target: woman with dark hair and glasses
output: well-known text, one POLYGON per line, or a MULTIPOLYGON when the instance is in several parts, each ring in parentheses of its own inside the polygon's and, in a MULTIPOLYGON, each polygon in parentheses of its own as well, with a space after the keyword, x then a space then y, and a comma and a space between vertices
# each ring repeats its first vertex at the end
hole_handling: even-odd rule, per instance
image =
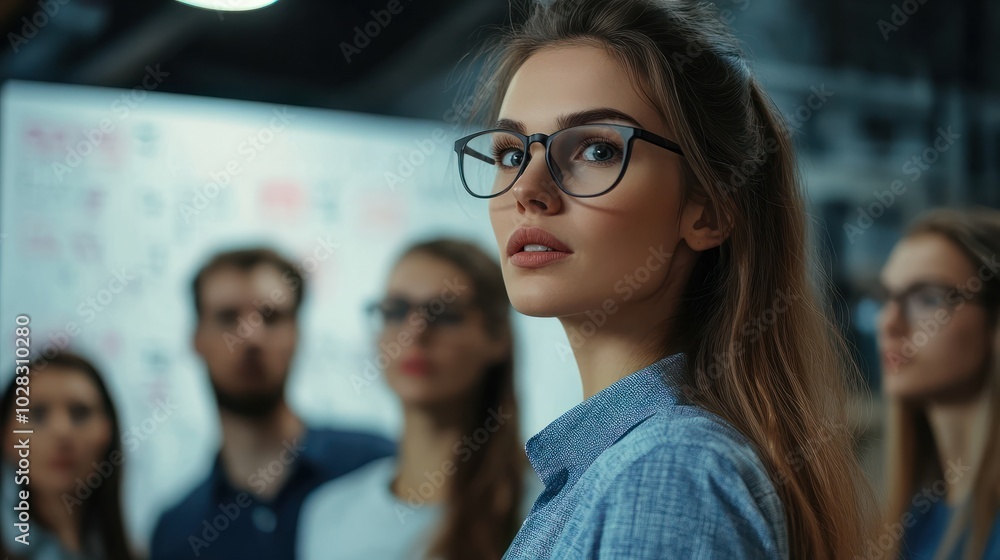
POLYGON ((884 303, 877 323, 883 373, 883 388, 888 404, 887 463, 888 499, 887 519, 879 527, 905 527, 904 539, 894 539, 886 557, 919 560, 1000 558, 1000 328, 1000 213, 994 210, 964 211, 941 209, 922 215, 897 243, 881 272, 880 300, 884 303))
POLYGON ((300 521, 298 550, 303 559, 392 560, 427 558, 450 560, 499 559, 517 531, 540 487, 525 475, 528 470, 519 438, 510 307, 499 266, 472 243, 440 239, 412 245, 398 258, 390 274, 384 298, 369 308, 378 324, 378 364, 402 404, 404 424, 397 457, 380 460, 317 489, 305 503, 300 521))
POLYGON ((737 43, 710 4, 651 0, 558 0, 535 3, 527 21, 488 48, 481 69, 488 78, 472 119, 486 129, 456 141, 461 181, 470 195, 487 200, 511 304, 525 315, 560 318, 572 345, 586 399, 527 441, 527 453, 545 488, 505 558, 536 560, 550 558, 708 559, 795 558, 838 560, 862 555, 873 501, 855 457, 847 420, 848 384, 861 378, 814 287, 807 247, 807 219, 791 141, 781 117, 748 67, 737 43))
POLYGON ((10 472, 4 471, 2 541, 3 553, 13 559, 50 560, 128 560, 133 557, 124 526, 120 499, 123 455, 117 414, 101 375, 88 360, 68 352, 61 352, 50 358, 37 358, 25 366, 18 366, 17 375, 28 373, 30 381, 27 386, 17 384, 14 377, 5 389, 0 407, 4 437, 3 456, 10 472), (27 545, 14 539, 19 535, 11 518, 22 491, 27 491, 30 533, 27 545), (19 439, 29 439, 30 466, 28 474, 16 481, 13 472, 19 460, 19 439), (15 401, 26 394, 29 400, 27 423, 15 423, 15 401), (30 435, 16 434, 13 430, 33 430, 30 435))

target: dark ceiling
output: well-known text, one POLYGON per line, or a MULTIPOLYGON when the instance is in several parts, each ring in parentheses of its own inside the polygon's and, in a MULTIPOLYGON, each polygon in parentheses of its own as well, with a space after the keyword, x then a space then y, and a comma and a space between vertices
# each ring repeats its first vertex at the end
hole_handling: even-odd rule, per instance
MULTIPOLYGON (((221 12, 198 9, 172 0, 43 0, 55 14, 47 18, 38 0, 4 0, 0 10, 0 25, 5 35, 15 34, 0 56, 0 77, 130 88, 140 83, 148 64, 171 73, 159 91, 301 105, 400 114, 395 101, 430 82, 443 84, 478 38, 484 26, 502 23, 508 16, 508 3, 483 0, 368 0, 345 2, 310 0, 282 0, 263 9, 247 12, 221 12), (38 26, 37 34, 24 22, 33 20, 38 26), (358 35, 367 30, 375 36, 358 35)), ((440 116, 440 110, 414 108, 412 116, 440 116)))
MULTIPOLYGON (((140 83, 147 65, 158 65, 171 76, 159 87, 161 91, 439 119, 452 100, 444 90, 466 54, 486 35, 483 28, 519 17, 527 0, 371 0, 340 2, 320 0, 279 0, 276 4, 252 12, 220 12, 197 9, 172 0, 0 0, 0 27, 8 41, 0 52, 0 81, 11 78, 132 88, 140 83), (369 42, 347 57, 343 49, 367 38, 369 42), (375 23, 373 12, 390 17, 385 25, 375 23), (377 35, 357 38, 366 27, 377 35), (398 8, 395 15, 387 11, 391 3, 398 8)), ((720 9, 735 12, 735 27, 757 58, 910 77, 919 76, 972 91, 1000 91, 1000 40, 1000 8, 986 0, 966 0, 950 3, 925 0, 798 2, 794 0, 716 0, 720 9), (880 34, 877 20, 890 18, 897 4, 917 5, 917 11, 887 39, 880 34)))

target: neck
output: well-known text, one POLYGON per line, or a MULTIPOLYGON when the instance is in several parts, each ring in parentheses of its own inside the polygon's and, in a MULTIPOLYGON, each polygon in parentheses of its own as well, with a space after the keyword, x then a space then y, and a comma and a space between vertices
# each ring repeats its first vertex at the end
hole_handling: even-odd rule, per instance
POLYGON ((74 515, 64 504, 60 493, 40 492, 36 490, 32 490, 33 501, 32 506, 35 510, 39 519, 43 521, 45 525, 58 539, 65 550, 75 553, 80 552, 82 547, 82 528, 81 523, 83 516, 79 514, 79 509, 77 509, 78 515, 74 515))
POLYGON ((663 264, 666 268, 664 280, 657 286, 647 286, 637 281, 639 274, 629 275, 615 284, 616 295, 627 283, 628 292, 619 297, 605 299, 600 306, 589 312, 560 318, 569 339, 579 369, 585 400, 619 380, 666 356, 681 351, 674 339, 672 316, 677 310, 692 268, 699 256, 681 240, 663 264), (639 290, 652 293, 640 297, 639 290))
POLYGON ((291 411, 283 399, 280 404, 269 414, 255 418, 241 416, 225 410, 220 411, 223 441, 221 455, 224 471, 234 488, 251 492, 264 499, 272 498, 280 491, 292 470, 289 465, 282 463, 284 467, 279 475, 273 476, 267 467, 275 460, 282 461, 282 452, 300 443, 296 441, 304 435, 305 427, 301 420, 291 411), (267 475, 261 475, 261 468, 267 475))
POLYGON ((662 322, 667 307, 662 300, 638 302, 628 308, 620 307, 616 313, 605 313, 606 319, 603 325, 598 326, 593 318, 583 314, 560 318, 568 336, 581 377, 584 399, 589 398, 619 380, 679 350, 669 350, 675 347, 663 338, 665 326, 662 322))
POLYGON ((971 491, 978 467, 985 447, 988 428, 989 404, 989 390, 982 390, 974 398, 960 402, 934 403, 927 406, 926 411, 928 420, 936 445, 942 475, 948 483, 946 501, 950 504, 956 504, 967 498, 971 491))
MULTIPOLYGON (((420 503, 437 503, 446 496, 454 474, 462 461, 468 459, 467 454, 455 452, 455 446, 468 439, 468 434, 463 434, 467 420, 462 416, 469 406, 416 407, 408 406, 404 408, 404 430, 399 446, 397 473, 392 490, 401 499, 408 500, 415 497, 420 503), (434 489, 428 495, 428 488, 434 489)), ((478 444, 471 442, 469 449, 478 444)))

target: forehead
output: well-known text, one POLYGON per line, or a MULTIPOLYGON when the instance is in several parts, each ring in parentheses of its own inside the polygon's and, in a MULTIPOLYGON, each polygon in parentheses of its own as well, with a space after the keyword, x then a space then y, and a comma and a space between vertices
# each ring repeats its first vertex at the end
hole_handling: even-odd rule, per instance
POLYGON ((284 281, 278 268, 269 264, 261 264, 247 270, 242 270, 233 266, 223 266, 209 272, 204 277, 201 287, 201 297, 203 306, 206 310, 230 307, 239 307, 251 304, 255 300, 268 301, 277 308, 290 309, 294 307, 294 293, 290 284, 284 281), (278 293, 282 294, 281 298, 274 296, 278 293))
POLYGON ((917 281, 933 281, 951 285, 963 284, 976 274, 976 269, 961 249, 950 240, 941 235, 931 233, 915 235, 902 240, 895 246, 882 272, 883 283, 890 287, 904 287, 917 281))
POLYGON ((402 296, 414 301, 421 302, 445 296, 454 297, 456 301, 469 301, 472 296, 471 284, 467 275, 458 267, 442 259, 418 253, 404 257, 394 268, 390 275, 387 285, 387 293, 394 296, 402 296))
POLYGON ((44 369, 32 373, 31 394, 34 403, 72 401, 95 405, 101 404, 102 400, 99 389, 91 379, 83 372, 75 368, 51 365, 44 369))
POLYGON ((617 109, 636 118, 642 127, 655 131, 663 126, 659 113, 646 97, 622 64, 604 48, 587 45, 545 47, 528 58, 516 72, 508 87, 498 117, 517 120, 526 124, 530 132, 554 132, 556 120, 560 115, 602 107, 617 109))

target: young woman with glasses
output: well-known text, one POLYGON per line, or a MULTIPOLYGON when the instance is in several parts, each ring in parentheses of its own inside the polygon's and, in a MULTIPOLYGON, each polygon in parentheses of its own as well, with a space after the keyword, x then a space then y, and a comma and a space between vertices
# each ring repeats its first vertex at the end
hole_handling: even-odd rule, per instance
POLYGON ((884 392, 889 405, 887 479, 889 487, 887 519, 881 526, 883 533, 894 527, 905 529, 904 539, 895 541, 885 558, 926 559, 963 559, 1000 558, 1000 343, 998 324, 1000 305, 1000 211, 933 210, 915 222, 893 250, 881 273, 881 298, 884 303, 878 322, 878 339, 882 359, 884 392))
POLYGON ((788 132, 724 25, 705 5, 649 0, 559 0, 537 5, 524 25, 503 37, 487 52, 482 68, 491 76, 474 119, 487 129, 456 141, 461 180, 470 195, 487 199, 511 304, 527 316, 559 317, 569 336, 587 399, 528 440, 527 455, 546 488, 506 554, 509 559, 584 558, 782 558, 843 559, 862 554, 871 498, 854 456, 847 421, 847 380, 860 378, 816 294, 806 249, 806 213, 788 132))
POLYGON ((389 560, 428 558, 452 560, 501 558, 540 488, 524 474, 529 473, 520 441, 514 383, 513 346, 509 303, 498 264, 471 243, 441 238, 409 247, 397 261, 390 274, 384 298, 369 308, 377 324, 379 357, 375 360, 402 405, 404 425, 397 457, 380 460, 317 489, 304 504, 299 533, 299 554, 302 559, 389 560))

